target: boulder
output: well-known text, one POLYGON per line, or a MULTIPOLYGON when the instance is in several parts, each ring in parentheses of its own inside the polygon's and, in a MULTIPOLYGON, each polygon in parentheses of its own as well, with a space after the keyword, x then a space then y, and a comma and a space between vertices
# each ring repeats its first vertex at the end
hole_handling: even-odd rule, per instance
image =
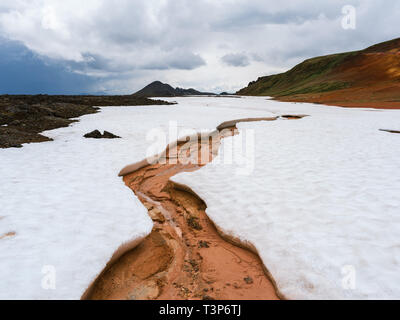
POLYGON ((103 135, 99 130, 95 130, 91 132, 84 135, 85 138, 103 139, 113 139, 120 138, 120 137, 113 134, 107 131, 104 131, 103 135))

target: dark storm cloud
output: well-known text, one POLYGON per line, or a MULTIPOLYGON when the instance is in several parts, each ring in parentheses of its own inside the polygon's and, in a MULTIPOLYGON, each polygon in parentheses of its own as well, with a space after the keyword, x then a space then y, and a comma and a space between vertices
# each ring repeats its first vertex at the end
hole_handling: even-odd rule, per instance
POLYGON ((45 62, 20 44, 11 42, 7 42, 0 40, 0 94, 36 94, 40 93, 47 94, 76 94, 93 92, 92 88, 96 81, 94 78, 66 71, 65 65, 57 63, 52 63, 48 60, 45 62))

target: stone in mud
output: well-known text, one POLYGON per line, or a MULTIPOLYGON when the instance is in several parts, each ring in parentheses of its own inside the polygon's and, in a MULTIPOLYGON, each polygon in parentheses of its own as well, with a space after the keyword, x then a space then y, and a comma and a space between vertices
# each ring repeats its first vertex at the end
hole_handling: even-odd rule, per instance
POLYGON ((198 247, 201 248, 209 248, 209 243, 206 241, 201 240, 200 242, 199 240, 198 247))
POLYGON ((198 272, 199 270, 199 266, 197 262, 195 260, 191 259, 190 261, 189 259, 189 262, 195 272, 198 272))
POLYGON ((249 276, 245 278, 244 277, 244 281, 248 284, 253 284, 253 279, 249 276))
POLYGON ((202 227, 198 221, 199 219, 197 217, 191 216, 188 219, 187 217, 187 222, 188 226, 192 228, 193 229, 198 230, 202 230, 202 227))

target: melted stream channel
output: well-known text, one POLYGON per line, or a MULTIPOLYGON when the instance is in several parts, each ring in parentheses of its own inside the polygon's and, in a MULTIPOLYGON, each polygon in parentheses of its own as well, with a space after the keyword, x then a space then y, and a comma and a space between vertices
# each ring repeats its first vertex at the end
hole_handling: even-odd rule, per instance
POLYGON ((154 223, 153 231, 138 245, 107 266, 84 295, 83 299, 124 299, 141 300, 156 299, 167 300, 196 299, 279 299, 273 282, 258 255, 240 243, 221 234, 206 214, 206 205, 196 194, 186 187, 172 182, 170 178, 180 172, 197 170, 211 161, 218 152, 222 138, 237 134, 236 123, 244 121, 274 120, 278 118, 254 118, 231 121, 221 124, 216 131, 205 137, 198 135, 194 142, 199 148, 187 148, 190 143, 183 141, 171 144, 159 159, 168 160, 182 154, 187 157, 197 156, 200 164, 159 162, 152 164, 128 166, 122 173, 125 184, 132 190, 148 210, 150 216, 154 223))

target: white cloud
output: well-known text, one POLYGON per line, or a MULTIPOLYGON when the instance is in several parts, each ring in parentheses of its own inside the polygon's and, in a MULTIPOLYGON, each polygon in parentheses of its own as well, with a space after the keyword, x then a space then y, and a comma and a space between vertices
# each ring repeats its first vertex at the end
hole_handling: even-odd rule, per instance
POLYGON ((170 81, 172 85, 195 87, 209 91, 213 89, 234 91, 260 76, 284 70, 306 58, 322 54, 359 49, 375 43, 396 37, 399 24, 398 16, 400 5, 398 1, 386 0, 384 7, 379 0, 342 0, 266 1, 224 0, 220 1, 158 0, 139 1, 135 0, 67 0, 24 0, 14 1, 2 0, 0 6, 0 36, 23 43, 26 47, 45 58, 61 60, 75 72, 101 77, 100 87, 105 90, 117 92, 132 92, 153 80, 170 81), (341 29, 342 5, 353 4, 357 10, 357 30, 345 30, 341 29))

